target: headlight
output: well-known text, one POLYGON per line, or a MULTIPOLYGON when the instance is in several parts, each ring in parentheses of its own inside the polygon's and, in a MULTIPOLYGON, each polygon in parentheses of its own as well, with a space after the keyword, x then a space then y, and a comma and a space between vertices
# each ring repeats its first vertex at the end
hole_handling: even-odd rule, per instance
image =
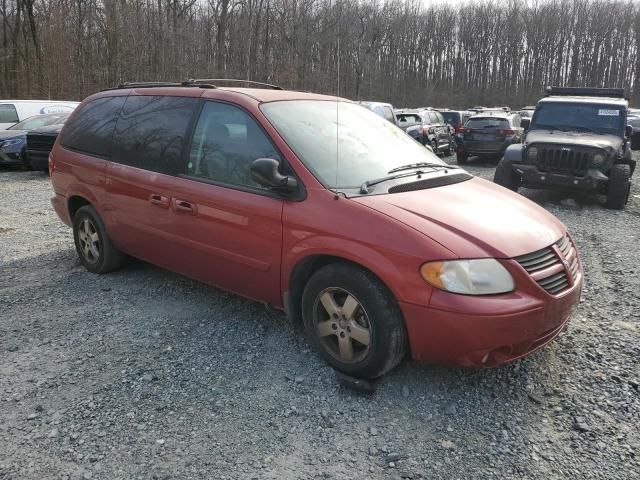
POLYGON ((421 266, 420 272, 423 279, 435 287, 453 293, 476 295, 481 295, 505 293, 513 291, 515 287, 514 280, 506 269, 495 259, 478 259, 474 260, 439 261, 426 263, 421 266))
POLYGON ((605 156, 601 153, 595 153, 592 158, 592 162, 594 166, 598 166, 602 164, 604 162, 605 156))
POLYGON ((537 147, 533 146, 528 148, 527 154, 528 158, 532 160, 535 160, 538 154, 538 150, 537 147))
POLYGON ((5 148, 11 146, 17 145, 24 142, 24 141, 25 140, 17 138, 19 139, 11 139, 0 143, 0 148, 5 148))

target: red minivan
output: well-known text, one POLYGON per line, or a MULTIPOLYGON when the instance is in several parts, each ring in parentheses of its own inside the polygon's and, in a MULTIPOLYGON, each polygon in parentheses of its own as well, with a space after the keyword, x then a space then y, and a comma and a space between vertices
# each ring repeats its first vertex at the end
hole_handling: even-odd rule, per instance
POLYGON ((355 103, 330 96, 263 88, 217 88, 211 84, 189 83, 172 85, 131 84, 99 93, 84 100, 67 121, 50 155, 50 175, 55 193, 52 202, 59 217, 73 229, 76 248, 83 265, 91 272, 105 273, 121 267, 126 254, 187 276, 285 310, 293 321, 302 322, 311 342, 332 366, 354 377, 377 378, 395 366, 409 353, 417 360, 472 367, 494 367, 524 356, 550 342, 562 331, 580 297, 583 275, 577 249, 563 224, 541 207, 510 191, 444 163, 394 125, 355 103))

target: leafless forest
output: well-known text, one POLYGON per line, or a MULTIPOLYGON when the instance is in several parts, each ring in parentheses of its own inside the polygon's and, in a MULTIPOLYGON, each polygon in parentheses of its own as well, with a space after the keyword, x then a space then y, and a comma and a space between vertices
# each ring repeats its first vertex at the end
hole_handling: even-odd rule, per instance
POLYGON ((2 36, 0 59, 0 97, 79 99, 104 87, 135 80, 178 80, 197 77, 233 77, 272 82, 290 88, 335 93, 354 99, 388 100, 399 106, 493 104, 523 105, 538 98, 546 85, 624 86, 640 100, 640 6, 632 1, 572 0, 447 3, 433 2, 427 5, 417 0, 1 0, 2 36))

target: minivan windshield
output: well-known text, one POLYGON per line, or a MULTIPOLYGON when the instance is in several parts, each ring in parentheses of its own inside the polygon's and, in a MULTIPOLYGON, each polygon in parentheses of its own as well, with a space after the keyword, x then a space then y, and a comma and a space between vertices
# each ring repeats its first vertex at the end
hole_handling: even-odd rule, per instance
POLYGON ((624 134, 624 127, 625 113, 624 108, 616 105, 585 103, 571 103, 549 102, 538 104, 532 119, 529 130, 540 129, 546 129, 566 131, 580 131, 621 136, 624 134))
POLYGON ((386 176, 391 170, 409 164, 426 163, 447 165, 401 129, 361 106, 345 102, 317 100, 294 100, 264 103, 261 109, 296 154, 323 184, 330 188, 357 189, 366 181, 386 176))

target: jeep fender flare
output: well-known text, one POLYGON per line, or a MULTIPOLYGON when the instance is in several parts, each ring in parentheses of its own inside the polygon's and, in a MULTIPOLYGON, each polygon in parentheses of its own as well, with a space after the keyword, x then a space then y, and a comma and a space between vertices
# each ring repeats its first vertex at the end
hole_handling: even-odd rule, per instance
POLYGON ((507 147, 504 153, 503 158, 507 161, 511 163, 522 163, 523 159, 524 151, 524 144, 512 144, 507 147))

